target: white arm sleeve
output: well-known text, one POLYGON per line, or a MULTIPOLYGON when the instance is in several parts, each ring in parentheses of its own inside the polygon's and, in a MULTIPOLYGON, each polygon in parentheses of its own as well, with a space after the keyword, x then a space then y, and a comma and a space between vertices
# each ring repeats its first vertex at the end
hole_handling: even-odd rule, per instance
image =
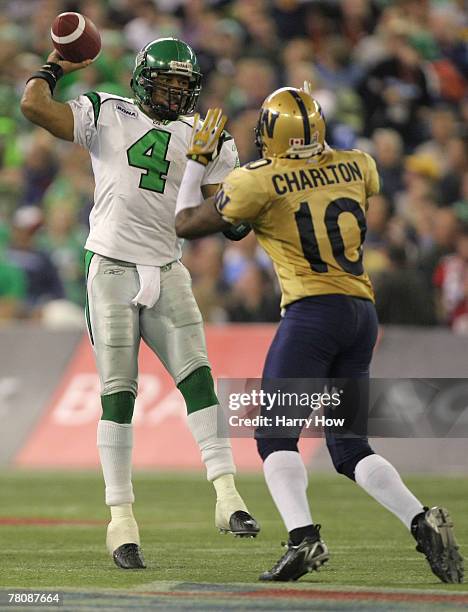
POLYGON ((188 160, 178 193, 175 212, 176 216, 181 210, 194 207, 201 203, 203 199, 200 188, 201 181, 205 170, 204 166, 192 160, 188 160))
POLYGON ((222 183, 225 178, 232 170, 240 165, 237 148, 234 139, 229 135, 223 143, 219 154, 214 161, 209 163, 206 168, 201 184, 206 185, 218 184, 222 183))
POLYGON ((68 102, 73 113, 74 119, 74 142, 90 150, 97 134, 97 128, 95 114, 95 110, 91 101, 86 95, 82 95, 77 98, 68 102))

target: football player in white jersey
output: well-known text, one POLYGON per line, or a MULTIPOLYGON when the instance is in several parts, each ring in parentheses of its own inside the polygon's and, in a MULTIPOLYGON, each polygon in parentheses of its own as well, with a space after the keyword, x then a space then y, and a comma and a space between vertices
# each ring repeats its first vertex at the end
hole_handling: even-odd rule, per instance
MULTIPOLYGON (((106 488, 106 504, 110 506, 111 518, 107 532, 107 547, 117 566, 125 569, 145 567, 140 545, 138 527, 132 512, 134 497, 131 479, 132 421, 134 403, 137 392, 137 357, 141 337, 148 344, 174 379, 186 402, 189 427, 200 449, 209 480, 213 482, 217 496, 215 523, 220 530, 243 536, 255 536, 260 528, 248 511, 234 484, 235 469, 229 439, 217 436, 218 403, 207 355, 201 315, 191 291, 191 277, 180 261, 182 241, 175 234, 175 206, 186 163, 186 152, 192 133, 193 113, 200 91, 201 74, 195 54, 187 44, 173 37, 150 42, 137 56, 131 84, 134 97, 126 98, 99 92, 89 93, 67 103, 59 103, 52 98, 55 84, 63 74, 86 67, 91 62, 69 63, 53 52, 44 66, 29 79, 21 103, 23 115, 59 138, 79 144, 90 152, 95 181, 95 202, 90 217, 90 233, 86 243, 87 289, 86 317, 101 383, 102 417, 98 425, 97 441, 106 488)), ((212 195, 224 178, 239 163, 233 138, 223 132, 216 154, 207 158, 199 199, 212 195)), ((241 237, 234 227, 228 237, 241 237)))

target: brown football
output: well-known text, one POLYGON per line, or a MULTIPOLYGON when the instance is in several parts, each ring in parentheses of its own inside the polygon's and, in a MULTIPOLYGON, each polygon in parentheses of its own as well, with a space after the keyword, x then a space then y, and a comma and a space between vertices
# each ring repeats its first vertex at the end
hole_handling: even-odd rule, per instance
POLYGON ((101 38, 99 32, 93 22, 88 18, 80 13, 72 12, 66 12, 57 16, 54 20, 51 29, 51 36, 54 47, 63 59, 77 63, 89 59, 94 59, 98 54, 101 48, 101 38))

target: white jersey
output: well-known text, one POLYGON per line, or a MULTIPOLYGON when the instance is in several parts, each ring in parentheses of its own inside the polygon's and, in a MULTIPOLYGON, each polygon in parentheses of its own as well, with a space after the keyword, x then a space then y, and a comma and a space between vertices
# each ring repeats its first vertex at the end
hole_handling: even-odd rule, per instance
MULTIPOLYGON (((175 209, 178 192, 187 161, 186 152, 192 132, 193 117, 182 117, 175 121, 156 121, 147 116, 131 99, 100 92, 92 92, 69 102, 74 118, 74 142, 89 150, 95 179, 94 205, 90 217, 90 232, 85 248, 100 255, 138 264, 162 266, 181 257, 182 240, 175 234, 175 209)), ((222 141, 219 155, 206 168, 202 185, 222 183, 224 179, 239 162, 236 147, 233 138, 227 135, 222 141)))

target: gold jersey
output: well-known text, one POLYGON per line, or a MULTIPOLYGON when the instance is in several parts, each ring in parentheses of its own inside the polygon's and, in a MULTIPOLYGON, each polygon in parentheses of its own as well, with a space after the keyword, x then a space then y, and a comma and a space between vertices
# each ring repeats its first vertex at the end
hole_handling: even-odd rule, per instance
POLYGON ((251 223, 260 244, 272 259, 282 290, 282 307, 304 297, 327 294, 343 294, 373 300, 374 296, 371 282, 363 267, 362 258, 362 245, 365 237, 367 198, 379 192, 379 178, 374 160, 367 154, 358 150, 343 151, 328 149, 321 155, 305 159, 264 158, 232 171, 227 177, 216 197, 217 209, 226 221, 235 224, 244 221, 251 223))

